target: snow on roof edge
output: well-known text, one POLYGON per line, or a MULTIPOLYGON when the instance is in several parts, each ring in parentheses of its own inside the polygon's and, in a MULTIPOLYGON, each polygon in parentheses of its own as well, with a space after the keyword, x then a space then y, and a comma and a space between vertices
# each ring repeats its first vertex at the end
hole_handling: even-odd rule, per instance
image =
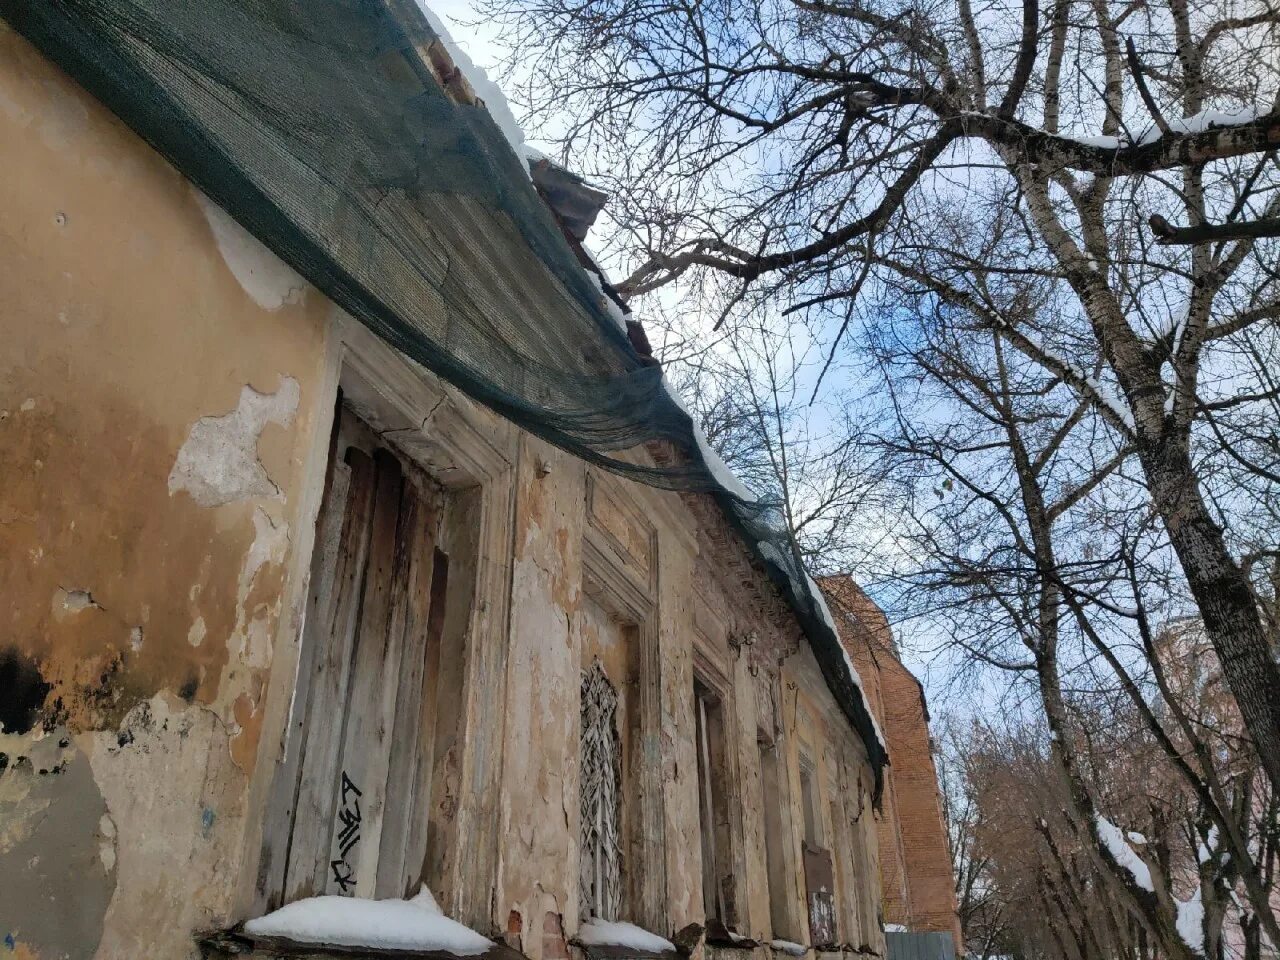
POLYGON ((500 130, 521 162, 521 167, 529 174, 527 160, 532 156, 536 159, 545 155, 526 144, 524 132, 516 119, 509 102, 499 86, 489 78, 486 71, 474 63, 454 40, 442 20, 430 7, 427 0, 414 0, 427 20, 432 30, 441 40, 453 61, 500 130))

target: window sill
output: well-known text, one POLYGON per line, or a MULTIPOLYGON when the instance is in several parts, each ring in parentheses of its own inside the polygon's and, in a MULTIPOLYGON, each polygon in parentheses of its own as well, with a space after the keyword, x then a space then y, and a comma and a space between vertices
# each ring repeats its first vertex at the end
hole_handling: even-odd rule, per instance
POLYGON ((744 957, 751 954, 757 949, 766 945, 758 941, 744 938, 740 941, 709 939, 704 943, 712 955, 722 955, 731 957, 740 956, 744 957))
POLYGON ((685 955, 676 950, 648 950, 620 945, 587 945, 574 938, 569 941, 571 945, 577 948, 590 960, 685 960, 685 955))
POLYGON ((287 938, 254 936, 233 929, 213 933, 197 938, 203 960, 230 960, 235 957, 250 960, 525 960, 524 955, 499 942, 482 954, 461 954, 440 950, 401 949, 297 942, 287 938))

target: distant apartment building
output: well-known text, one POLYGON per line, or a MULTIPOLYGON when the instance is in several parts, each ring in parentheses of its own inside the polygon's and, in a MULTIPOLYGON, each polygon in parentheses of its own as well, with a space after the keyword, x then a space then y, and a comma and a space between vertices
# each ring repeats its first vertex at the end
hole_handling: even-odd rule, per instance
POLYGON ((882 803, 876 817, 882 890, 882 919, 889 934, 891 955, 895 932, 950 934, 956 954, 964 951, 957 910, 954 879, 928 723, 930 718, 921 682, 902 664, 887 619, 879 607, 848 577, 827 577, 820 582, 846 648, 863 681, 865 694, 887 744, 893 764, 886 770, 882 803))

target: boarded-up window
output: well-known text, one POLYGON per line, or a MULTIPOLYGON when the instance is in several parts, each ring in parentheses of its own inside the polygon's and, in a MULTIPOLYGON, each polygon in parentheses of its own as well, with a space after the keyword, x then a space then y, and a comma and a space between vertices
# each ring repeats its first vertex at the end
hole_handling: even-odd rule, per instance
POLYGON ((619 919, 622 896, 620 856, 621 747, 617 724, 618 695, 598 658, 582 672, 581 695, 580 796, 580 913, 585 918, 619 919))
POLYGON ((370 429, 346 410, 341 411, 318 526, 309 603, 292 722, 299 738, 283 886, 274 899, 292 900, 311 895, 404 896, 424 878, 433 785, 433 758, 443 721, 457 718, 442 716, 441 659, 451 581, 449 538, 445 537, 446 493, 376 438, 370 429))
POLYGON ((802 847, 810 943, 818 947, 836 943, 833 857, 823 845, 823 834, 821 799, 815 767, 808 755, 801 754, 799 766, 801 807, 804 823, 804 834, 802 847))
POLYGON ((726 926, 733 925, 733 886, 730 812, 727 785, 728 775, 723 704, 721 698, 699 680, 694 681, 694 708, 700 808, 700 825, 704 913, 708 919, 716 919, 726 926))

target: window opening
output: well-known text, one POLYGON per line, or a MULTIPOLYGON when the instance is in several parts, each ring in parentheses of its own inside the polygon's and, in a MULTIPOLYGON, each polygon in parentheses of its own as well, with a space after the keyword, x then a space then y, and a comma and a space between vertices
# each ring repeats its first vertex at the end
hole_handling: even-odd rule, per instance
POLYGON ((732 896, 732 869, 725 730, 722 699, 700 681, 694 680, 694 712, 700 800, 700 823, 704 912, 706 917, 720 920, 726 926, 734 924, 732 896))
POLYGON ((617 726, 618 694, 597 657, 582 674, 581 693, 580 802, 580 911, 583 918, 619 919, 621 907, 621 879, 619 833, 621 772, 621 746, 617 726))

